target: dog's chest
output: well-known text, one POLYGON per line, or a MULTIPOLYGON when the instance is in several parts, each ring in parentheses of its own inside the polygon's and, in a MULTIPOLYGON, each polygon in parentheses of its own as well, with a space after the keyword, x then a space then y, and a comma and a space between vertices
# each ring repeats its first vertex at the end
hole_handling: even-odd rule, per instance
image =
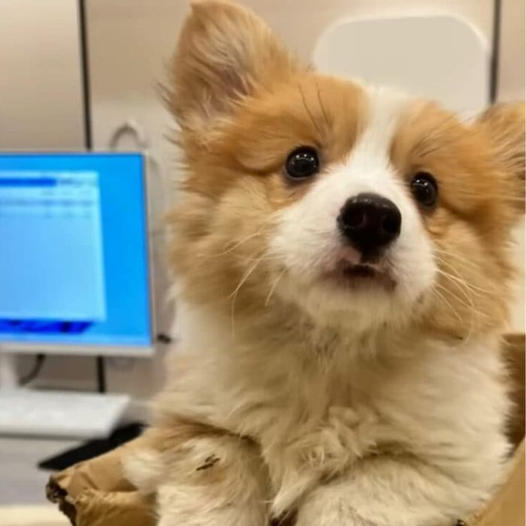
POLYGON ((315 339, 293 336, 283 339, 270 330, 253 338, 233 338, 225 323, 218 323, 215 315, 203 320, 200 315, 197 320, 186 319, 186 328, 182 343, 182 363, 175 366, 174 381, 170 387, 174 411, 259 440, 279 443, 320 430, 337 430, 337 441, 345 443, 357 433, 375 435, 374 441, 404 439, 404 435, 424 441, 455 439, 455 433, 466 427, 484 431, 485 424, 490 428, 505 414, 504 392, 498 378, 501 367, 496 353, 487 347, 488 343, 456 349, 435 345, 410 349, 360 347, 330 336, 315 339), (484 407, 485 418, 474 417, 484 407))

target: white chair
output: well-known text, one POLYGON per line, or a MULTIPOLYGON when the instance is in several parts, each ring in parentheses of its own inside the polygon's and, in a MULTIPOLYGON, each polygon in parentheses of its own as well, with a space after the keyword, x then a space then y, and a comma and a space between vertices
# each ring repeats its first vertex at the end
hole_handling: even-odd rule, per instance
POLYGON ((491 45, 483 35, 470 23, 454 16, 417 16, 393 18, 361 18, 342 20, 331 26, 321 35, 315 47, 313 59, 316 67, 324 72, 358 78, 377 84, 397 87, 412 94, 441 101, 447 107, 456 111, 479 111, 489 103, 491 68, 491 45))

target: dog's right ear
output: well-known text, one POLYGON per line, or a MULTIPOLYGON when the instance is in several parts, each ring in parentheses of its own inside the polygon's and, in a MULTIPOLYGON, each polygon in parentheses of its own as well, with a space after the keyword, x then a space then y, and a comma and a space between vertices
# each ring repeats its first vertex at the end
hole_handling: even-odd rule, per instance
POLYGON ((504 196, 508 198, 513 208, 522 215, 525 208, 525 182, 526 160, 525 142, 526 134, 526 106, 524 102, 500 103, 487 109, 477 121, 476 125, 485 132, 492 147, 492 153, 502 171, 503 178, 501 184, 504 196))
POLYGON ((172 91, 167 95, 169 107, 183 131, 199 133, 205 131, 213 119, 228 117, 240 100, 260 87, 266 86, 278 79, 285 78, 297 69, 295 61, 284 49, 281 44, 264 22, 247 9, 225 1, 209 0, 192 1, 192 10, 183 27, 172 65, 172 91))

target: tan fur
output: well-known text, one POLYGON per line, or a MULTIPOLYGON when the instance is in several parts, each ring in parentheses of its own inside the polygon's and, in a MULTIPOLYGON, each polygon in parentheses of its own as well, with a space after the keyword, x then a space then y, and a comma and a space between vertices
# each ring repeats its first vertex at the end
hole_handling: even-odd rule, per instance
MULTIPOLYGON (((506 411, 505 374, 497 349, 507 319, 513 271, 509 253, 510 230, 522 210, 524 170, 524 108, 517 106, 495 107, 474 123, 463 123, 436 105, 370 89, 362 84, 320 75, 303 67, 285 51, 262 21, 246 10, 229 3, 203 0, 195 4, 182 32, 173 65, 174 82, 168 102, 180 126, 186 173, 184 199, 171 218, 174 240, 170 256, 178 291, 178 319, 183 331, 181 345, 173 354, 168 384, 156 403, 156 419, 149 433, 151 448, 128 460, 129 478, 145 491, 157 493, 161 525, 264 526, 271 517, 295 517, 298 526, 439 526, 481 505, 502 480, 508 448, 504 433, 506 411), (329 288, 313 297, 309 283, 292 270, 276 247, 289 211, 316 196, 324 179, 334 178, 335 169, 353 163, 353 152, 374 122, 375 100, 387 100, 386 111, 394 111, 387 163, 396 177, 396 188, 416 212, 415 219, 433 253, 433 282, 417 299, 401 303, 394 297, 356 296, 329 288), (288 152, 304 144, 320 150, 322 169, 314 180, 294 185, 282 175, 288 152), (409 182, 417 171, 432 172, 439 184, 439 202, 434 210, 423 210, 411 202, 409 182)), ((326 256, 305 266, 305 275, 326 262, 326 256)), ((382 125, 370 139, 382 141, 382 125)))
POLYGON ((509 292, 506 287, 512 283, 513 267, 510 261, 508 233, 516 220, 515 206, 508 206, 511 201, 517 204, 523 201, 523 187, 520 170, 524 165, 523 148, 525 130, 520 128, 524 118, 524 106, 519 104, 492 108, 476 123, 462 124, 451 114, 433 105, 422 106, 403 123, 393 145, 393 161, 401 173, 409 176, 419 170, 427 171, 435 175, 440 185, 440 207, 431 214, 423 214, 425 225, 436 246, 437 259, 443 273, 437 283, 437 288, 447 297, 430 304, 430 315, 434 323, 460 336, 469 331, 484 331, 503 326, 508 318, 509 292), (513 166, 501 163, 492 154, 494 150, 504 147, 509 154, 516 152, 513 166), (490 120, 509 120, 508 126, 501 124, 502 130, 494 129, 488 136, 490 120))

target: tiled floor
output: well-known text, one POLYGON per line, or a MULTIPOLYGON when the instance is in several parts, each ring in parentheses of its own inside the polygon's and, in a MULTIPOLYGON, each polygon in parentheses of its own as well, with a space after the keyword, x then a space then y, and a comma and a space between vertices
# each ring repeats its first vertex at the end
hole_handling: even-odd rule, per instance
POLYGON ((0 506, 24 504, 43 504, 47 502, 44 489, 50 473, 46 471, 42 471, 37 468, 37 463, 41 460, 74 446, 77 442, 58 440, 39 440, 24 438, 8 438, 0 437, 0 506))

